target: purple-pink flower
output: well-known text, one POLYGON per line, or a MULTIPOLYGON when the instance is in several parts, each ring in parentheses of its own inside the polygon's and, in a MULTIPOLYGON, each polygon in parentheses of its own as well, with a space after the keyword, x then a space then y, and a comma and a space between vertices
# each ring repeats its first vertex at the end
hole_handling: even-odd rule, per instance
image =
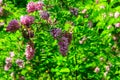
POLYGON ((70 8, 71 15, 72 14, 76 16, 78 15, 78 9, 76 8, 70 8))
POLYGON ((27 5, 27 12, 30 13, 35 11, 36 9, 36 3, 34 2, 29 2, 27 5))
POLYGON ((45 4, 41 1, 40 1, 38 2, 37 2, 35 6, 36 8, 36 10, 42 10, 44 5, 45 4))
POLYGON ((4 70, 7 71, 11 68, 12 64, 12 58, 8 57, 7 57, 5 61, 6 65, 5 63, 4 70))
POLYGON ((42 19, 48 20, 50 15, 49 14, 47 11, 41 11, 40 14, 42 19))
POLYGON ((56 39, 60 36, 62 32, 61 29, 57 28, 55 28, 51 30, 51 32, 52 36, 56 39))
POLYGON ((7 64, 12 62, 12 58, 8 57, 7 57, 5 61, 6 65, 7 64))
POLYGON ((25 15, 26 16, 21 16, 20 20, 21 24, 22 24, 28 27, 34 22, 34 17, 33 16, 25 15))
POLYGON ((11 32, 13 32, 19 29, 20 27, 20 26, 17 20, 12 20, 7 27, 6 31, 11 32))
POLYGON ((17 59, 16 61, 16 65, 17 63, 19 67, 22 68, 24 67, 23 61, 24 63, 24 61, 20 59, 17 59))
POLYGON ((11 68, 12 64, 13 63, 8 63, 4 66, 4 70, 7 71, 11 68))
POLYGON ((65 56, 68 50, 68 46, 69 42, 68 44, 68 38, 67 38, 63 36, 59 41, 58 44, 60 47, 59 51, 60 49, 60 54, 61 52, 63 56, 65 56))
POLYGON ((27 60, 31 60, 34 56, 35 50, 33 46, 34 45, 32 45, 29 43, 26 48, 25 52, 26 58, 27 60))

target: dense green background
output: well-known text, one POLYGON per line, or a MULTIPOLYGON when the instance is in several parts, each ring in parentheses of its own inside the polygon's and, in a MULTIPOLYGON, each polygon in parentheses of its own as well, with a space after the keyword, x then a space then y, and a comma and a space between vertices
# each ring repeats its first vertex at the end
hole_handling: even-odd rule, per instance
MULTIPOLYGON (((96 4, 95 0, 44 0, 44 4, 45 4, 44 10, 47 10, 50 14, 51 19, 53 20, 54 18, 57 20, 57 24, 53 25, 48 24, 45 20, 41 19, 39 14, 38 12, 30 13, 36 18, 35 22, 41 22, 41 24, 34 24, 31 26, 34 31, 35 35, 32 39, 35 45, 36 52, 34 57, 31 61, 27 61, 24 54, 27 40, 23 38, 20 30, 16 32, 12 33, 6 32, 6 28, 8 24, 11 20, 15 19, 19 20, 21 15, 23 15, 27 14, 26 10, 26 6, 29 1, 30 3, 30 0, 4 0, 4 6, 3 4, 4 11, 4 15, 0 18, 0 22, 4 22, 6 24, 2 27, 0 27, 0 80, 10 80, 13 78, 9 75, 13 72, 15 73, 16 80, 18 80, 18 76, 21 75, 25 76, 25 80, 81 80, 110 80, 108 79, 115 80, 119 80, 120 78, 120 44, 119 35, 117 41, 113 41, 113 35, 114 35, 120 32, 120 28, 115 28, 114 24, 118 22, 120 22, 120 17, 116 18, 108 16, 110 15, 108 14, 113 13, 113 16, 116 11, 120 12, 120 4, 119 0, 110 0, 110 3, 108 2, 109 0, 99 0, 99 4, 96 4), (68 31, 70 27, 73 27, 73 38, 71 43, 69 46, 69 51, 67 55, 68 56, 63 57, 59 52, 57 42, 51 35, 50 32, 51 27, 55 27, 60 28, 64 31, 64 30, 68 31), (9 71, 4 71, 5 59, 5 58, 9 56, 9 52, 12 52, 10 51, 15 51, 15 56, 13 60, 13 64, 12 69, 11 67, 9 71), (18 58, 23 59, 25 62, 25 68, 21 69, 15 64, 15 60, 18 58), (77 8, 79 13, 78 16, 75 16, 70 13, 69 8, 72 8, 70 7, 77 8), (110 70, 105 78, 104 73, 106 71, 105 66, 110 65, 111 63, 110 70), (79 39, 80 41, 85 35, 88 39, 82 44, 79 43, 79 39), (94 72, 94 69, 98 66, 101 70, 97 73, 94 72), (89 21, 92 21, 93 25, 91 29, 88 25, 89 21), (87 12, 84 14, 80 13, 83 9, 87 9, 87 12), (113 26, 109 29, 107 29, 107 28, 109 25, 113 26), (106 8, 100 8, 100 6, 104 6, 106 8), (101 56, 105 60, 100 60, 101 56), (88 15, 88 18, 85 17, 85 15, 88 15), (113 46, 115 46, 115 49, 112 49, 113 46), (73 25, 69 24, 71 23, 75 24, 73 25), (106 15, 106 17, 103 16, 106 15)), ((39 1, 37 0, 31 0, 34 1, 39 1)))

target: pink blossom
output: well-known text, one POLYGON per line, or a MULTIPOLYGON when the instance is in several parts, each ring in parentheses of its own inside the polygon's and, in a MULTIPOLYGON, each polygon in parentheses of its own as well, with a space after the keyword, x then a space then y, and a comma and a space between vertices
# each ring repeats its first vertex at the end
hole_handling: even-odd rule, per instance
POLYGON ((116 28, 120 27, 120 23, 116 23, 115 26, 116 28))
POLYGON ((36 4, 33 2, 29 2, 27 5, 27 12, 30 13, 35 11, 36 9, 36 4))
POLYGON ((2 4, 3 0, 0 0, 0 6, 2 4))
POLYGON ((108 73, 107 70, 105 73, 104 71, 104 76, 106 77, 108 73))
POLYGON ((83 9, 82 12, 84 15, 86 13, 87 9, 83 9))
POLYGON ((20 59, 17 59, 16 62, 20 68, 23 68, 24 67, 23 63, 24 61, 20 59))
POLYGON ((100 70, 99 66, 98 68, 97 66, 94 71, 94 72, 98 73, 100 70))
POLYGON ((35 6, 36 8, 36 10, 42 10, 44 5, 45 4, 41 1, 40 1, 38 2, 37 2, 35 6))
POLYGON ((32 16, 24 15, 26 16, 21 16, 20 21, 22 24, 27 26, 28 28, 34 21, 34 17, 32 16))
POLYGON ((5 61, 6 65, 7 64, 12 62, 12 58, 11 57, 7 57, 5 61))
POLYGON ((120 14, 119 12, 115 12, 114 15, 115 18, 118 18, 120 14))
POLYGON ((26 46, 26 48, 25 52, 26 58, 27 60, 31 60, 34 56, 35 50, 33 46, 29 44, 26 46))
POLYGON ((10 56, 11 58, 15 56, 14 52, 10 52, 10 56))
POLYGON ((111 13, 110 11, 109 16, 112 17, 113 15, 112 11, 111 13))
POLYGON ((4 66, 4 70, 7 71, 11 68, 12 64, 13 63, 8 63, 4 66))
POLYGON ((108 72, 110 70, 110 66, 105 66, 106 71, 108 72))

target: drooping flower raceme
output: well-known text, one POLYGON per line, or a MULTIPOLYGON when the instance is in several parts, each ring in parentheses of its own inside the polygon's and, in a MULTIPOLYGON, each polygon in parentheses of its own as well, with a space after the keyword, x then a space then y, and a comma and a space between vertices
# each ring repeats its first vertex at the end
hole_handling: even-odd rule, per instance
POLYGON ((22 24, 28 27, 34 22, 34 17, 33 16, 25 15, 26 16, 21 16, 20 20, 21 24, 22 24))
POLYGON ((35 11, 36 9, 36 3, 34 2, 29 2, 27 5, 27 12, 30 13, 35 11))
POLYGON ((6 31, 11 32, 13 32, 19 29, 20 27, 20 26, 17 20, 12 20, 7 27, 6 31))
POLYGON ((64 37, 63 37, 59 40, 58 44, 60 47, 60 49, 59 49, 63 56, 65 56, 68 50, 68 46, 69 42, 68 44, 68 38, 64 37))
POLYGON ((24 61, 20 59, 17 59, 16 61, 16 65, 17 63, 19 67, 22 68, 24 67, 23 61, 24 63, 24 61))
POLYGON ((35 50, 33 46, 34 45, 28 44, 25 51, 26 58, 27 60, 31 60, 34 56, 35 50))

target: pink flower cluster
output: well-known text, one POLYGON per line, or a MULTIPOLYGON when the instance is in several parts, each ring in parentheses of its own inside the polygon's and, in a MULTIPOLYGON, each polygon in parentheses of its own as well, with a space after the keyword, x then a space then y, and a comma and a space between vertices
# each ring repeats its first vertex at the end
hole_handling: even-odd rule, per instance
POLYGON ((27 60, 31 60, 34 56, 35 50, 33 46, 33 43, 28 43, 28 46, 27 44, 25 52, 26 58, 27 60))
POLYGON ((19 29, 20 27, 20 26, 17 20, 12 20, 7 27, 6 31, 11 32, 13 32, 19 29))
POLYGON ((5 61, 6 65, 4 66, 4 70, 7 71, 11 68, 12 64, 12 58, 11 57, 7 57, 5 61))
POLYGON ((21 24, 22 24, 28 27, 34 22, 34 17, 33 16, 25 15, 26 16, 21 16, 20 20, 21 24))
POLYGON ((14 52, 10 52, 10 57, 7 57, 5 61, 6 65, 5 63, 4 70, 7 71, 11 68, 12 64, 12 59, 14 56, 14 52))
POLYGON ((20 59, 17 59, 16 61, 16 65, 17 63, 19 67, 22 68, 24 67, 23 61, 24 63, 24 61, 20 59))
POLYGON ((36 3, 34 2, 29 2, 27 5, 27 12, 29 13, 33 12, 37 10, 42 10, 44 5, 42 1, 40 1, 36 3))
POLYGON ((3 0, 0 0, 0 6, 2 4, 3 0))

